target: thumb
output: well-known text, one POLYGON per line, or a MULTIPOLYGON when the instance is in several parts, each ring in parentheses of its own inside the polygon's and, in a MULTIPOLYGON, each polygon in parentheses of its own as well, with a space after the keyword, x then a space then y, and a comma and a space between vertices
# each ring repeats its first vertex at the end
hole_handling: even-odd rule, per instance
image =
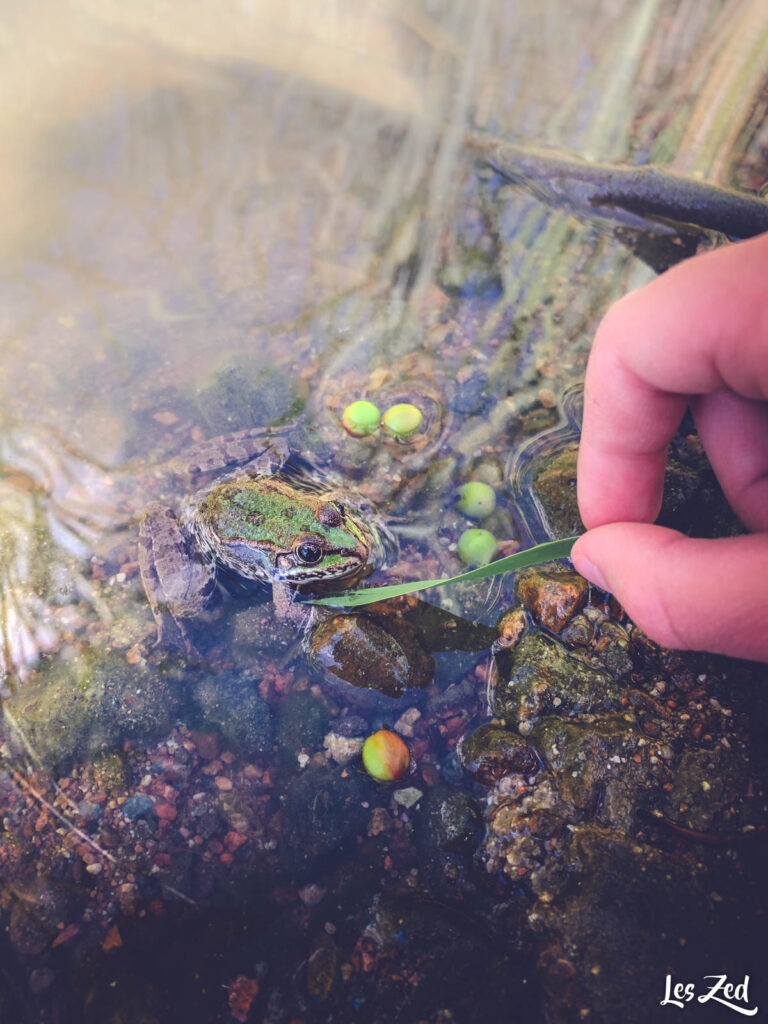
POLYGON ((666 647, 709 651, 768 662, 768 534, 756 534, 715 540, 690 538, 676 531, 643 523, 613 523, 590 530, 575 543, 571 557, 576 570, 617 597, 631 618, 652 639, 666 647))

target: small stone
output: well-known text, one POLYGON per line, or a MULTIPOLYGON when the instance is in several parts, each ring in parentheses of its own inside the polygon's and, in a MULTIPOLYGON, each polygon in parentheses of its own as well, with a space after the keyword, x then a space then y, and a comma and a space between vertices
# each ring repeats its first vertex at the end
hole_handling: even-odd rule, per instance
POLYGON ((215 776, 214 783, 218 790, 224 792, 232 790, 233 784, 231 780, 225 776, 215 776))
POLYGON ((424 795, 422 791, 415 787, 406 787, 396 791, 393 796, 394 801, 399 805, 406 809, 415 805, 424 795))
POLYGON ((152 417, 156 422, 164 426, 171 426, 176 424, 179 420, 178 415, 172 411, 168 410, 162 410, 164 411, 159 411, 153 414, 152 417))
POLYGON ((120 907, 123 913, 130 914, 135 910, 139 895, 138 886, 134 883, 127 882, 120 885, 117 892, 117 896, 120 907))
POLYGON ((190 737, 193 741, 201 758, 207 761, 211 761, 217 758, 219 753, 219 737, 214 733, 194 731, 190 733, 190 737))
POLYGON ((103 812, 101 807, 98 803, 93 803, 83 800, 78 805, 78 811, 86 823, 90 824, 99 820, 103 812))
POLYGON ((388 831, 392 828, 393 822, 385 808, 381 807, 374 808, 368 825, 367 834, 372 837, 379 835, 388 831))
POLYGON ((314 883, 310 883, 298 890, 298 897, 305 906, 314 906, 321 902, 328 890, 325 888, 314 883))
POLYGON ((108 932, 101 944, 101 947, 103 951, 107 952, 113 949, 119 948, 123 945, 121 936, 118 929, 118 927, 115 923, 108 932))
POLYGON ((228 1002, 230 1015, 237 1021, 243 1024, 250 1018, 252 1004, 259 992, 258 980, 239 974, 227 987, 229 992, 228 1002))
POLYGON ((55 948, 66 943, 75 937, 79 933, 80 929, 77 924, 71 923, 63 928, 52 942, 51 946, 55 948))
POLYGON ((546 408, 554 408, 557 403, 557 398, 554 391, 549 388, 541 388, 538 392, 538 399, 542 406, 546 408))
POLYGON ((595 630, 594 625, 585 614, 581 613, 573 618, 560 632, 561 638, 567 643, 576 646, 586 647, 593 641, 595 630))
POLYGON ((339 735, 347 738, 354 737, 364 737, 368 729, 367 722, 361 715, 352 714, 339 718, 334 724, 334 731, 339 735))
POLYGON ((30 973, 29 980, 29 986, 30 990, 33 994, 38 995, 50 986, 55 978, 55 972, 49 968, 36 968, 30 973))
POLYGON ((144 816, 155 807, 152 799, 145 794, 135 794, 127 799, 122 806, 122 814, 131 821, 144 816))
POLYGON ((229 853, 235 853, 237 849, 248 841, 247 836, 237 831, 229 831, 224 838, 224 844, 229 853))
POLYGON ((477 413, 485 403, 487 395, 488 383, 488 375, 481 372, 475 372, 466 380, 460 383, 455 393, 450 400, 450 405, 453 410, 465 415, 477 413))
POLYGON ((88 864, 85 869, 89 874, 94 875, 99 875, 102 871, 102 864, 98 862, 93 862, 95 863, 88 864))
POLYGON ((505 648, 513 648, 520 640, 525 630, 527 623, 526 615, 524 609, 516 608, 506 613, 499 622, 499 644, 505 648))
POLYGON ((516 579, 516 592, 520 601, 531 613, 536 621, 553 632, 560 632, 586 604, 589 584, 583 577, 571 570, 553 569, 534 566, 518 573, 516 579))
POLYGON ((419 829, 426 831, 430 844, 445 852, 459 853, 466 852, 471 845, 481 823, 481 815, 477 806, 469 795, 446 785, 441 785, 430 790, 420 810, 422 815, 419 829))
POLYGON ((363 746, 364 739, 360 736, 354 737, 342 736, 335 732, 328 732, 324 738, 323 744, 332 760, 339 764, 347 764, 359 754, 363 746))
POLYGON ((405 711, 396 722, 394 726, 395 731, 402 736, 409 737, 413 737, 414 733, 414 726, 421 716, 421 711, 417 708, 413 707, 405 711))

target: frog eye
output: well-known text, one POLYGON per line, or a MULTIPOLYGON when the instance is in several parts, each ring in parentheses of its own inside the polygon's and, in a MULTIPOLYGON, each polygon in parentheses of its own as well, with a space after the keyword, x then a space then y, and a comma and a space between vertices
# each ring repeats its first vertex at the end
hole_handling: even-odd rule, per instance
POLYGON ((297 544, 294 550, 297 558, 300 562, 306 565, 315 565, 321 561, 325 551, 319 542, 307 539, 302 541, 297 544))

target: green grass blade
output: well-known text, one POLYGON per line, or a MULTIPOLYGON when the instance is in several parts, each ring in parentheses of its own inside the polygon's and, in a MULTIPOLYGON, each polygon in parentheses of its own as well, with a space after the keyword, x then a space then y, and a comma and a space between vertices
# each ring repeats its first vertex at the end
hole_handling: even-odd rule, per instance
POLYGON ((414 581, 406 583, 369 588, 305 602, 318 605, 337 607, 356 607, 444 585, 490 578, 502 573, 512 571, 538 563, 560 558, 568 557, 577 538, 571 537, 537 545, 531 548, 500 559, 450 578, 424 581, 414 581))

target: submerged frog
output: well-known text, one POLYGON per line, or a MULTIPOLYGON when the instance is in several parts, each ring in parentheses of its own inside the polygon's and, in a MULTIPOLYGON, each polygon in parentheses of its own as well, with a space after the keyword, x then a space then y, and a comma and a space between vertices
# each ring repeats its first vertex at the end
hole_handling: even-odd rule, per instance
POLYGON ((279 433, 250 429, 199 444, 169 466, 170 472, 198 479, 205 476, 210 482, 182 502, 178 517, 171 507, 155 500, 145 508, 139 532, 139 559, 142 581, 157 625, 159 642, 180 639, 189 648, 188 626, 206 609, 216 589, 219 572, 241 581, 256 581, 272 586, 277 607, 286 612, 296 591, 322 592, 352 585, 384 563, 396 547, 390 533, 364 497, 333 484, 324 473, 313 473, 279 433))

